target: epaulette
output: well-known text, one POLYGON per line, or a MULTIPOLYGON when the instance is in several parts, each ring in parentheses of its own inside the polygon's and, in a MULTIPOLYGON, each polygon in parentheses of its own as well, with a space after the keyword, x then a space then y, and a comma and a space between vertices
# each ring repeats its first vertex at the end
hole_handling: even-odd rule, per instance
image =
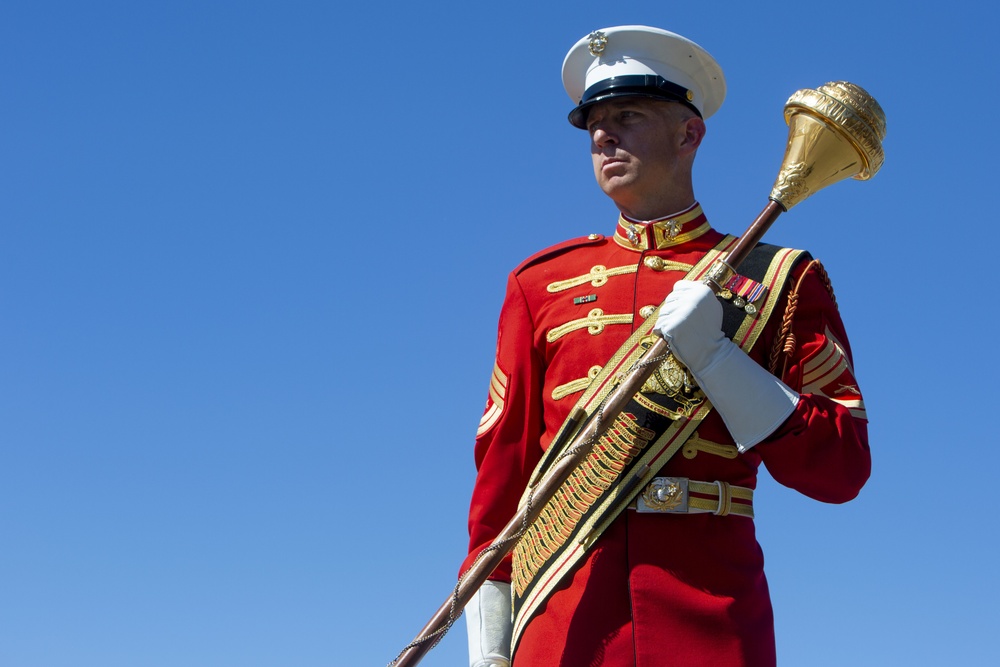
POLYGON ((571 239, 554 245, 542 250, 527 258, 512 271, 516 275, 525 269, 541 261, 558 255, 572 248, 599 243, 605 239, 605 236, 600 234, 591 234, 587 236, 571 239))

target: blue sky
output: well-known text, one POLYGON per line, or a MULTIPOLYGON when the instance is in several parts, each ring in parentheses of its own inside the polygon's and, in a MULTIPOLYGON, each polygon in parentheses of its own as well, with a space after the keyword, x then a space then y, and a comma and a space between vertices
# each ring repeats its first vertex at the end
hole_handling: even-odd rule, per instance
MULTIPOLYGON (((629 23, 657 25, 692 37, 720 60, 730 87, 696 163, 696 193, 716 227, 739 234, 765 205, 787 136, 781 106, 793 91, 844 78, 864 86, 883 104, 888 120, 885 167, 871 182, 844 182, 807 200, 779 219, 768 241, 812 250, 832 274, 871 421, 874 475, 858 500, 830 507, 800 497, 761 475, 757 523, 776 611, 779 659, 786 666, 987 664, 995 655, 997 572, 995 377, 992 248, 997 247, 992 160, 998 153, 994 8, 969 2, 847 7, 753 3, 635 1, 627 9, 587 0, 573 4, 363 3, 346 8, 319 2, 9 2, 0 12, 0 665, 7 667, 385 665, 449 594, 466 547, 465 516, 473 479, 472 440, 485 399, 505 274, 525 257, 552 243, 612 228, 617 213, 592 182, 585 136, 564 120, 571 106, 558 77, 563 56, 576 39, 599 27, 629 23)), ((464 664, 464 620, 422 664, 464 664)))

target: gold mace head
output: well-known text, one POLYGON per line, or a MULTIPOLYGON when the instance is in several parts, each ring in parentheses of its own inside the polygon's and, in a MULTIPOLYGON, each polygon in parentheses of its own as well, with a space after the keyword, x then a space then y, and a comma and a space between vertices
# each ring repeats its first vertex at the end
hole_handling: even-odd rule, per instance
POLYGON ((800 89, 790 97, 784 108, 785 119, 789 126, 788 141, 781 169, 769 196, 786 210, 828 185, 849 177, 865 181, 876 174, 885 160, 882 145, 886 131, 885 115, 879 103, 861 87, 848 82, 839 81, 825 84, 816 89, 800 89))

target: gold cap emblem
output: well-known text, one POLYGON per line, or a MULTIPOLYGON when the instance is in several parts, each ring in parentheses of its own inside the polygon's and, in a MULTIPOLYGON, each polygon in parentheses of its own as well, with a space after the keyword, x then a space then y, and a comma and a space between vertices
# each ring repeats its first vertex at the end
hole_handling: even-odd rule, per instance
POLYGON ((608 41, 606 34, 602 31, 594 31, 589 34, 589 51, 594 57, 601 55, 606 48, 608 41))

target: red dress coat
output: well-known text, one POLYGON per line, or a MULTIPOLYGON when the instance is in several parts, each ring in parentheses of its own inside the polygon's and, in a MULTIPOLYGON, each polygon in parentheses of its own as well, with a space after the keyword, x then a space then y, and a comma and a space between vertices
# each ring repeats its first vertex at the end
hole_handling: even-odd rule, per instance
MULTIPOLYGON (((500 317, 495 368, 474 450, 478 473, 470 507, 470 552, 463 569, 487 546, 515 512, 532 471, 591 377, 661 302, 687 270, 722 239, 696 205, 664 222, 638 226, 620 218, 614 237, 595 235, 561 244, 532 257, 511 273, 500 317)), ((624 510, 529 622, 515 648, 514 667, 745 665, 759 667, 775 664, 773 616, 752 518, 703 514, 644 514, 624 510)), ((847 335, 823 272, 797 267, 790 283, 800 282, 792 329, 793 351, 782 359, 778 371, 783 381, 803 395, 795 411, 773 435, 749 451, 739 455, 720 417, 713 411, 698 428, 698 438, 717 446, 684 448, 658 474, 753 488, 761 462, 778 482, 824 502, 842 503, 855 497, 871 473, 864 407, 855 380, 847 335)), ((787 293, 782 299, 750 355, 765 368, 781 324, 787 293)), ((509 558, 491 577, 508 582, 511 575, 509 558)))

